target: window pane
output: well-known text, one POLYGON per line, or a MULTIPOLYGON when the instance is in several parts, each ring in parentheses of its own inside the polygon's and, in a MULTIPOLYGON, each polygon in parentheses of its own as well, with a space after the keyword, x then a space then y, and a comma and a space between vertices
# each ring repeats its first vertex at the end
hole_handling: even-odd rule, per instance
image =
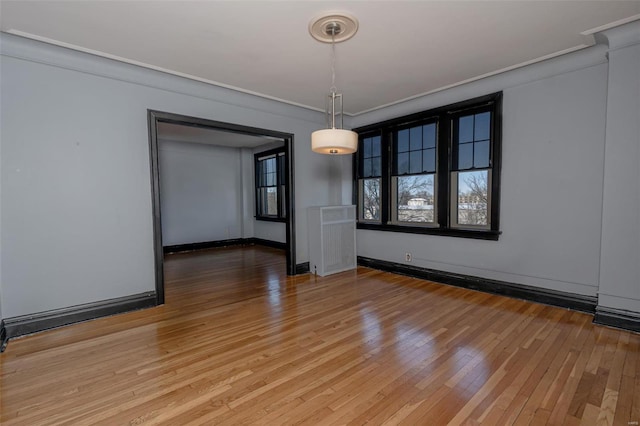
POLYGON ((276 157, 265 160, 266 165, 266 169, 267 173, 273 173, 277 170, 275 169, 276 163, 275 165, 276 159, 274 158, 276 157))
POLYGON ((409 173, 409 154, 407 153, 400 153, 397 157, 397 175, 401 175, 409 173))
POLYGON ((272 213, 269 213, 270 208, 269 207, 270 199, 269 190, 272 188, 266 188, 266 187, 260 189, 260 214, 263 215, 269 215, 272 213))
POLYGON ((401 222, 420 222, 425 223, 434 222, 435 215, 434 190, 434 174, 426 175, 402 177, 397 177, 397 203, 396 207, 397 211, 397 220, 401 222))
POLYGON ((368 158, 371 157, 371 148, 372 142, 371 138, 365 138, 363 141, 363 154, 364 158, 368 158))
POLYGON ((364 159, 363 162, 363 177, 370 177, 372 174, 372 166, 371 168, 372 160, 370 159, 364 159))
POLYGON ((457 221, 459 225, 488 225, 488 170, 483 171, 463 172, 457 174, 458 182, 457 207, 457 221))
POLYGON ((371 162, 372 162, 371 168, 372 172, 371 177, 376 177, 381 175, 381 157, 377 156, 379 157, 376 157, 372 158, 371 162))
POLYGON ((362 192, 363 196, 362 207, 362 218, 365 220, 380 220, 380 179, 364 179, 362 182, 362 192))
POLYGON ((420 150, 416 151, 410 151, 410 173, 421 173, 422 171, 422 152, 423 151, 420 150))
POLYGON ((381 140, 380 136, 376 136, 376 137, 371 138, 372 142, 371 155, 374 156, 380 156, 381 154, 381 140))
POLYGON ((435 156, 435 152, 436 152, 435 148, 430 148, 432 149, 425 149, 423 152, 423 172, 435 172, 436 170, 435 163, 436 165, 435 156))
POLYGON ((277 187, 266 187, 267 193, 267 215, 277 216, 278 210, 277 187))
POLYGON ((415 127, 410 129, 410 150, 418 150, 422 149, 422 126, 418 127, 415 127))
POLYGON ((459 117, 459 128, 458 143, 462 143, 469 142, 473 141, 473 127, 474 117, 472 114, 471 116, 459 117))
POLYGON ((269 186, 276 186, 277 184, 277 176, 274 170, 273 172, 269 172, 266 177, 267 178, 266 185, 269 186))
POLYGON ((435 148, 436 144, 436 124, 430 124, 423 126, 423 148, 435 148))
POLYGON ((458 170, 462 170, 472 168, 473 164, 473 143, 466 144, 462 144, 458 146, 458 170))
POLYGON ((474 168, 482 168, 489 167, 489 140, 486 141, 476 142, 472 145, 474 145, 474 168))
POLYGON ((397 152, 405 152, 409 150, 409 131, 410 130, 406 129, 397 132, 397 152))
POLYGON ((490 112, 486 112, 479 114, 475 115, 475 131, 474 138, 476 141, 481 140, 486 140, 490 139, 490 112))

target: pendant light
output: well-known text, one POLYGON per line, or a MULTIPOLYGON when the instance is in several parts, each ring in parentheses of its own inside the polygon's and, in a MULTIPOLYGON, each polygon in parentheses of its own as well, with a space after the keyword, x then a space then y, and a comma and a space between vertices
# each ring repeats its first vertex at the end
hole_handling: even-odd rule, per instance
POLYGON ((342 13, 331 13, 312 20, 309 26, 310 34, 317 40, 324 43, 331 43, 331 60, 332 82, 326 105, 326 112, 328 128, 314 131, 311 136, 312 150, 317 153, 335 155, 356 153, 358 143, 358 136, 355 132, 343 129, 343 109, 342 94, 338 93, 335 84, 335 44, 350 39, 357 32, 358 22, 353 16, 342 13))

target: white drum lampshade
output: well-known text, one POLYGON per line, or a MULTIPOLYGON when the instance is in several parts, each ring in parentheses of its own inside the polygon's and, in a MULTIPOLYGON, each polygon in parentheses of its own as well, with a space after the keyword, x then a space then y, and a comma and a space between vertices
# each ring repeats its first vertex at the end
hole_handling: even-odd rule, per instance
POLYGON ((317 153, 324 154, 340 155, 343 154, 352 154, 356 152, 358 144, 358 134, 350 130, 332 128, 313 131, 311 139, 312 151, 317 153))

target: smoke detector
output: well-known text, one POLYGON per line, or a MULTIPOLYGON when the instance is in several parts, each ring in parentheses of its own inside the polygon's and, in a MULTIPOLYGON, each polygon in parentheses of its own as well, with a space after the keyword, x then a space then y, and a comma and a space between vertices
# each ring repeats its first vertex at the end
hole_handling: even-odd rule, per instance
POLYGON ((353 16, 347 13, 339 12, 331 12, 315 18, 309 24, 309 31, 312 37, 321 42, 326 43, 337 43, 345 41, 353 37, 357 32, 359 25, 358 20, 353 16))

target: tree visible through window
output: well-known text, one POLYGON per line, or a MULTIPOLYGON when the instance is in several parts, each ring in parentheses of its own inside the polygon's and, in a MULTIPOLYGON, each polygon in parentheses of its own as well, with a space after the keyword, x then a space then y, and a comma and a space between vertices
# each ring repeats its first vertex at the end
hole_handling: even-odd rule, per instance
POLYGON ((497 239, 499 232, 499 218, 500 138, 501 94, 499 93, 356 129, 360 136, 360 146, 355 158, 355 173, 357 181, 357 201, 359 209, 358 228, 418 233, 429 233, 476 238, 497 239))
POLYGON ((491 111, 481 112, 482 113, 463 115, 453 119, 453 134, 452 199, 456 199, 452 209, 456 212, 453 216, 452 221, 454 225, 461 226, 488 227, 490 220, 489 211, 490 207, 489 200, 490 163, 491 123, 491 111))
POLYGON ((431 123, 398 130, 393 133, 393 146, 394 146, 392 187, 394 198, 392 209, 392 222, 423 223, 434 223, 436 219, 435 210, 436 136, 436 123, 431 123))

